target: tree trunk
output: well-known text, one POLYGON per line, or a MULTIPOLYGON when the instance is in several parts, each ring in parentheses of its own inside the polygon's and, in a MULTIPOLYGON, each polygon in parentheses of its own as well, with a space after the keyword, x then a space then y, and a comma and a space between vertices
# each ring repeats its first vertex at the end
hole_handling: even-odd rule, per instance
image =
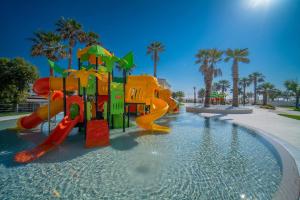
POLYGON ((252 104, 256 105, 257 103, 257 80, 255 77, 254 82, 254 103, 252 104))
POLYGON ((266 91, 265 93, 264 91, 263 96, 263 105, 267 105, 267 96, 268 96, 266 91))
POLYGON ((196 92, 194 87, 194 103, 196 103, 196 92))
POLYGON ((232 73, 233 79, 233 93, 232 106, 234 107, 238 107, 239 103, 238 94, 238 63, 236 59, 235 58, 233 65, 232 71, 233 75, 232 73))
POLYGON ((70 45, 68 55, 69 53, 68 58, 69 56, 68 61, 68 69, 71 69, 72 65, 72 57, 73 47, 69 44, 70 45))
POLYGON ((205 78, 205 84, 206 88, 205 93, 205 98, 204 107, 209 107, 210 105, 210 97, 211 91, 212 79, 210 78, 205 78))
POLYGON ((157 58, 158 54, 157 56, 158 52, 156 51, 154 51, 154 77, 157 77, 157 58))
POLYGON ((297 94, 296 97, 296 106, 295 104, 296 109, 299 109, 299 102, 300 94, 297 94))
POLYGON ((246 100, 245 102, 246 94, 246 86, 244 84, 243 89, 243 104, 245 107, 246 100))

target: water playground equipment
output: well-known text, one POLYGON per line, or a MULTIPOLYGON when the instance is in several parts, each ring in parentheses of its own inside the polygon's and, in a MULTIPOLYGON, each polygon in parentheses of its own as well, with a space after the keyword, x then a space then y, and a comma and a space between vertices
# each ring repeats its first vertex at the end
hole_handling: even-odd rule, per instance
POLYGON ((49 105, 45 105, 40 107, 34 112, 28 116, 20 118, 17 122, 18 129, 31 129, 36 127, 43 122, 63 111, 64 117, 51 132, 46 140, 35 148, 17 153, 15 156, 15 162, 26 163, 33 161, 59 145, 63 142, 74 127, 80 127, 85 135, 85 146, 88 148, 105 146, 109 145, 109 130, 112 128, 123 128, 123 132, 129 125, 130 108, 134 106, 139 107, 136 111, 136 124, 140 127, 147 130, 164 132, 168 132, 169 128, 154 123, 154 121, 165 115, 168 111, 174 112, 178 110, 176 103, 171 97, 171 92, 161 88, 156 78, 152 76, 145 75, 139 76, 132 76, 128 75, 128 71, 134 66, 133 55, 131 52, 122 58, 118 58, 102 47, 98 45, 93 45, 77 51, 78 65, 78 69, 65 70, 57 65, 53 62, 49 61, 50 66, 55 72, 60 74, 62 77, 51 77, 38 79, 33 86, 33 91, 38 95, 49 99, 49 105), (117 64, 123 73, 123 77, 114 77, 113 67, 117 64))
POLYGON ((169 107, 168 112, 171 113, 178 113, 179 111, 179 102, 173 98, 172 97, 172 93, 170 89, 161 87, 159 91, 159 98, 163 100, 168 103, 169 107))

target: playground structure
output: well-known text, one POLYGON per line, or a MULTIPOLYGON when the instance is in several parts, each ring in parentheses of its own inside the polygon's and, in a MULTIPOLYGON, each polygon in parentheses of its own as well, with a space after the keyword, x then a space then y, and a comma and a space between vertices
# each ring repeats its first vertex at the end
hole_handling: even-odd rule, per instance
POLYGON ((225 100, 226 94, 222 93, 219 93, 214 91, 210 96, 210 100, 212 104, 216 105, 217 104, 225 104, 225 100))
POLYGON ((170 89, 166 88, 160 87, 159 94, 159 98, 163 100, 168 103, 169 107, 168 112, 171 113, 178 113, 179 111, 179 102, 173 98, 172 97, 172 93, 170 89))
POLYGON ((156 78, 148 75, 134 76, 127 75, 129 70, 134 66, 133 59, 133 54, 129 53, 122 58, 118 58, 102 47, 98 45, 93 45, 77 51, 78 65, 78 70, 65 70, 57 65, 53 62, 49 61, 50 66, 57 73, 61 74, 62 77, 51 77, 38 79, 33 86, 33 91, 38 95, 49 99, 49 105, 42 106, 28 116, 20 118, 17 122, 18 129, 31 129, 36 127, 44 121, 50 119, 62 111, 64 113, 64 117, 58 125, 51 132, 48 137, 43 143, 32 149, 20 152, 15 155, 15 161, 22 163, 28 163, 38 158, 59 145, 63 142, 74 127, 79 127, 85 135, 85 146, 88 148, 105 146, 109 145, 109 129, 114 128, 124 128, 129 127, 129 122, 130 108, 136 106, 136 124, 140 127, 147 130, 164 132, 168 132, 169 128, 155 124, 154 121, 160 118, 168 112, 178 112, 178 104, 171 97, 171 92, 167 89, 161 88, 156 78), (114 77, 114 72, 113 70, 116 63, 123 73, 123 77, 114 77))

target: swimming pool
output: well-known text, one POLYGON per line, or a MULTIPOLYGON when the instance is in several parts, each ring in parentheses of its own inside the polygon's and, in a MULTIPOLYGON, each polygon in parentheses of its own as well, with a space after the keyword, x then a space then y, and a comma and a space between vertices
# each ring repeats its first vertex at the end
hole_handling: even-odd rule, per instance
POLYGON ((154 135, 149 132, 136 131, 126 134, 114 134, 111 140, 111 146, 99 149, 85 149, 82 135, 70 136, 66 142, 60 147, 34 162, 26 165, 15 164, 12 160, 14 153, 32 147, 43 139, 42 134, 35 134, 20 138, 12 131, 2 130, 0 134, 0 199, 51 199, 57 197, 64 199, 265 199, 271 199, 277 190, 282 178, 282 165, 280 157, 272 145, 260 136, 249 130, 232 124, 212 119, 206 119, 182 110, 182 114, 165 116, 159 123, 173 128, 170 134, 158 134, 154 135))

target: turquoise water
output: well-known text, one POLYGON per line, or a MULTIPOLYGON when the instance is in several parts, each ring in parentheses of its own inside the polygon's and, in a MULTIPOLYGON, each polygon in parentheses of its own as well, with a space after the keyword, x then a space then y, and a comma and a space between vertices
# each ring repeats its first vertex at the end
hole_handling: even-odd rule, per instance
POLYGON ((0 199, 109 199, 230 199, 272 199, 281 180, 281 162, 275 150, 263 139, 247 129, 214 119, 206 119, 183 111, 178 115, 170 115, 160 119, 158 123, 170 126, 173 130, 168 134, 161 134, 153 135, 148 132, 133 132, 126 134, 115 135, 109 147, 97 149, 87 149, 83 147, 84 141, 82 135, 70 136, 64 144, 35 162, 25 165, 16 164, 12 160, 14 154, 19 151, 34 146, 46 137, 38 133, 18 137, 13 130, 2 130, 0 134, 0 199))

